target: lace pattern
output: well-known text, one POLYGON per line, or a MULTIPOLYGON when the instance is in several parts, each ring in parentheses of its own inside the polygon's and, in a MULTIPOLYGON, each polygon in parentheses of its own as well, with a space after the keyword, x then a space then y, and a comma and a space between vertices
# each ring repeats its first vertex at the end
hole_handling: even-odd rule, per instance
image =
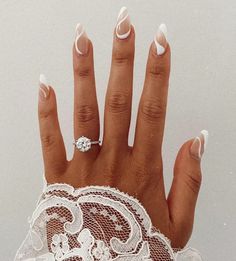
POLYGON ((152 225, 150 218, 146 211, 139 201, 133 197, 114 188, 107 186, 89 186, 76 189, 67 184, 58 183, 45 185, 43 192, 38 201, 37 207, 29 220, 30 228, 26 237, 16 254, 15 261, 73 261, 77 260, 90 261, 108 261, 112 260, 121 261, 143 260, 148 261, 154 260, 167 261, 171 260, 178 261, 202 261, 201 257, 197 250, 189 247, 181 250, 172 249, 170 240, 152 225))

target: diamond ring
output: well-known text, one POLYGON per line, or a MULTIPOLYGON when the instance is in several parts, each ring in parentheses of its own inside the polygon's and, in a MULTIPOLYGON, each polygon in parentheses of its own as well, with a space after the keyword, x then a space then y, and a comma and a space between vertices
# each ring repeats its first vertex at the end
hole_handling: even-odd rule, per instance
POLYGON ((82 136, 80 137, 74 142, 73 143, 79 151, 84 152, 85 152, 91 149, 91 145, 95 144, 99 144, 100 146, 101 142, 100 140, 96 141, 90 141, 92 140, 84 136, 82 136))

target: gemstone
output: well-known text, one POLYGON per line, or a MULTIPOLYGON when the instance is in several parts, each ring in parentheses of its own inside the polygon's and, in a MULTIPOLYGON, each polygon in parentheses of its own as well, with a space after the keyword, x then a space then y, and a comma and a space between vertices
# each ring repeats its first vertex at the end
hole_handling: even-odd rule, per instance
POLYGON ((83 136, 79 138, 76 142, 76 147, 82 152, 88 151, 91 147, 91 140, 83 136))

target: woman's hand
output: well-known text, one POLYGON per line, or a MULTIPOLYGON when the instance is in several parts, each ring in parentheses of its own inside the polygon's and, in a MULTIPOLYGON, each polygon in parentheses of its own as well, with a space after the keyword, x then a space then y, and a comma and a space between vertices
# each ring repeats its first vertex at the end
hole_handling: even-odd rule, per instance
MULTIPOLYGON (((166 198, 163 179, 162 150, 162 144, 167 103, 168 85, 170 69, 170 47, 166 38, 166 27, 162 24, 150 47, 143 90, 139 105, 133 148, 128 145, 128 137, 131 114, 134 54, 135 46, 135 33, 126 8, 122 8, 119 14, 117 25, 114 31, 114 35, 111 68, 105 103, 103 146, 93 145, 89 151, 82 153, 75 146, 73 158, 68 162, 66 155, 65 147, 58 120, 56 100, 54 89, 46 83, 46 79, 41 75, 38 110, 39 121, 46 180, 50 183, 61 182, 70 184, 75 187, 82 187, 90 185, 109 185, 136 197, 143 205, 151 218, 153 225, 170 239, 173 247, 184 247, 189 239, 192 231, 195 207, 201 182, 201 175, 200 160, 206 144, 207 131, 203 131, 199 136, 184 143, 177 156, 174 168, 174 177, 172 186, 168 196, 166 198)), ((78 25, 76 31, 76 40, 73 46, 74 88, 74 136, 75 140, 84 135, 92 140, 98 140, 100 135, 98 102, 97 104, 94 72, 93 49, 92 43, 88 38, 82 26, 78 25)))

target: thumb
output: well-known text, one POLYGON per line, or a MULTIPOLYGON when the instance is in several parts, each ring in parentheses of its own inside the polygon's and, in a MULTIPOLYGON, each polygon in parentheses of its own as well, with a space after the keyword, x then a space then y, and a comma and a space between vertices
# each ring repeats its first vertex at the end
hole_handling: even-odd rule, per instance
POLYGON ((206 148, 208 137, 208 133, 206 130, 202 130, 199 135, 199 136, 184 143, 180 149, 177 156, 174 167, 174 176, 171 188, 168 197, 168 204, 169 208, 170 218, 174 232, 174 242, 178 242, 179 245, 175 247, 184 247, 191 235, 193 226, 195 208, 200 187, 202 179, 201 166, 201 158, 206 148))

